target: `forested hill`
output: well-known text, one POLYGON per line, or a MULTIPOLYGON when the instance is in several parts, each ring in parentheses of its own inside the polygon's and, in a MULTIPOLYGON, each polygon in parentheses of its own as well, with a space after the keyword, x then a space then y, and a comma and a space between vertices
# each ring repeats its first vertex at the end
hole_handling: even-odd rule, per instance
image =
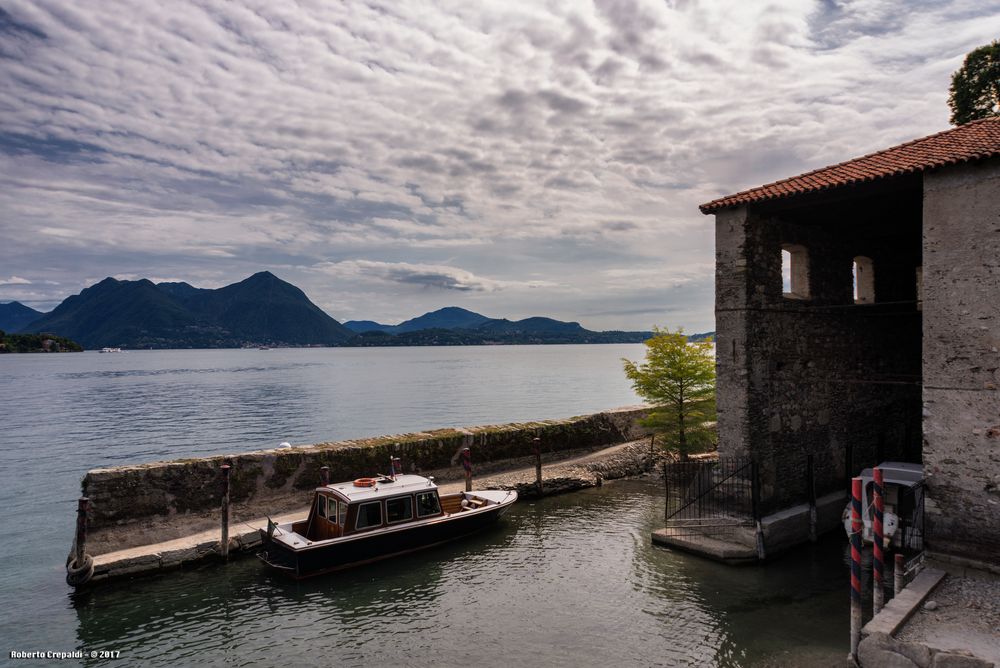
POLYGON ((74 339, 88 349, 109 346, 131 348, 203 348, 257 345, 324 346, 341 344, 355 335, 313 304, 299 288, 278 278, 269 272, 260 272, 240 282, 218 289, 197 289, 185 283, 153 283, 147 279, 124 281, 108 278, 63 301, 56 309, 31 323, 27 330, 34 332, 52 332, 74 339))

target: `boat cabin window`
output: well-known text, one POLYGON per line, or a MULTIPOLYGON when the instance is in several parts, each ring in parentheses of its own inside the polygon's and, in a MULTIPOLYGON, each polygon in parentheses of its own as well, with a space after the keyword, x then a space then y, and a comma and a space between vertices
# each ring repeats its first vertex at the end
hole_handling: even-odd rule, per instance
POLYGON ((412 498, 409 496, 390 499, 386 501, 386 514, 388 523, 394 523, 412 519, 413 515, 412 510, 412 498))
POLYGON ((356 529, 362 529, 381 525, 382 521, 381 516, 381 502, 376 501, 368 503, 361 504, 358 509, 358 514, 356 522, 356 529))
POLYGON ((323 518, 327 517, 327 497, 319 494, 317 501, 317 510, 318 516, 323 518))
POLYGON ((337 524, 337 505, 338 503, 336 499, 331 497, 327 499, 328 505, 328 513, 327 517, 329 522, 333 524, 337 524))
POLYGON ((341 502, 339 505, 338 524, 343 527, 346 525, 346 520, 348 507, 348 503, 341 502))
POLYGON ((416 495, 417 505, 417 513, 418 517, 422 517, 440 514, 440 507, 438 497, 435 492, 425 492, 416 495))

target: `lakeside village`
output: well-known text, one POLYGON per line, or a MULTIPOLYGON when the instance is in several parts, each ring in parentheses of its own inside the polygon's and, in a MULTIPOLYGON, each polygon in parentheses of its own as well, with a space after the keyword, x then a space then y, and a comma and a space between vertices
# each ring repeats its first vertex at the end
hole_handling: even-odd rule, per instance
POLYGON ((292 577, 312 576, 456 538, 500 519, 515 500, 599 485, 608 480, 656 471, 669 491, 663 526, 649 537, 655 544, 731 564, 767 566, 774 558, 827 532, 846 531, 850 542, 851 592, 844 591, 844 614, 851 617, 851 638, 844 638, 845 655, 861 666, 989 666, 997 662, 1000 577, 1000 293, 1000 118, 991 117, 853 160, 702 204, 701 211, 716 218, 716 347, 665 330, 647 341, 646 360, 625 363, 625 372, 649 405, 565 420, 429 432, 92 471, 86 474, 66 580, 81 589, 203 560, 255 552, 269 568, 292 577), (791 285, 782 286, 783 257, 791 285))

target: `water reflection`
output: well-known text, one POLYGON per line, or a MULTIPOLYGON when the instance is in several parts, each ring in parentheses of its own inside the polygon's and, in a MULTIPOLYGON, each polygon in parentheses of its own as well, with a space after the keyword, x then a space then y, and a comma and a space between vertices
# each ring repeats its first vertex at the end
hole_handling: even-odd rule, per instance
POLYGON ((751 665, 780 660, 785 663, 840 661, 840 605, 832 605, 830 595, 843 600, 838 552, 820 546, 774 568, 731 568, 650 546, 648 533, 659 521, 663 501, 655 484, 617 481, 595 490, 516 505, 506 520, 492 529, 445 546, 325 577, 296 582, 267 574, 254 559, 244 559, 219 568, 207 567, 105 588, 71 599, 78 622, 77 641, 81 648, 115 646, 134 662, 154 665, 250 663, 309 665, 392 663, 442 666, 493 665, 602 666, 609 665, 751 665))

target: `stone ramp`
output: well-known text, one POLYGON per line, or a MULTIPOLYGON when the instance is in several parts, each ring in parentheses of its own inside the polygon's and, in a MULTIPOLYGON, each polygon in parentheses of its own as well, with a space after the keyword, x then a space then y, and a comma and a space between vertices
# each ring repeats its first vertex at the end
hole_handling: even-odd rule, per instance
POLYGON ((668 529, 659 529, 652 532, 652 542, 655 544, 691 553, 732 565, 750 564, 758 561, 756 549, 736 540, 697 534, 687 535, 672 535, 668 529))

